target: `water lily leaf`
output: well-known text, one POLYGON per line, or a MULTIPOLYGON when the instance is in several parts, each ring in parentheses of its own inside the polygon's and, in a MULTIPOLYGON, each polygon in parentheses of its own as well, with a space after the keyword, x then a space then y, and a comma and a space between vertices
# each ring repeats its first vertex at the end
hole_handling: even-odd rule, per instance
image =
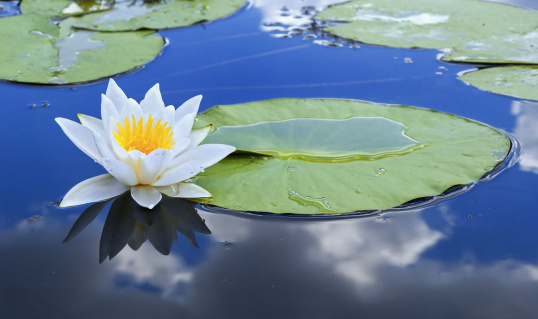
POLYGON ((81 15, 93 12, 105 11, 113 7, 114 1, 115 0, 49 0, 45 1, 41 0, 23 0, 20 7, 23 14, 37 14, 54 17, 60 17, 81 15))
POLYGON ((152 31, 104 33, 72 29, 73 17, 62 21, 58 26, 50 22, 48 18, 40 15, 25 14, 0 19, 0 78, 18 82, 53 84, 59 84, 89 81, 125 72, 148 63, 158 55, 164 44, 164 39, 158 36, 152 31))
POLYGON ((144 29, 164 29, 177 27, 188 26, 201 21, 214 20, 230 15, 246 4, 247 0, 187 0, 135 1, 120 1, 116 0, 114 6, 111 10, 104 12, 86 15, 78 19, 74 26, 80 28, 103 31, 124 31, 144 29))
POLYGON ((495 67, 483 69, 466 73, 460 76, 459 79, 469 84, 477 87, 483 90, 504 95, 525 99, 538 100, 538 66, 504 66, 502 67, 495 67))
POLYGON ((531 32, 522 34, 512 34, 501 36, 495 36, 479 40, 475 40, 455 48, 441 59, 446 61, 461 62, 486 63, 536 64, 538 64, 538 54, 536 54, 538 47, 538 29, 531 32))
POLYGON ((213 131, 203 143, 230 143, 240 150, 200 174, 194 182, 209 191, 214 196, 205 203, 239 210, 299 214, 340 214, 363 210, 385 209, 397 206, 413 199, 441 194, 453 185, 473 183, 506 157, 510 147, 510 141, 505 135, 486 125, 453 115, 436 111, 400 105, 390 106, 349 100, 315 99, 278 99, 243 104, 212 107, 198 116, 195 126, 199 128, 209 124, 213 124, 213 131))
POLYGON ((326 30, 334 35, 371 44, 407 48, 435 48, 439 49, 455 47, 476 40, 497 36, 529 32, 537 27, 538 12, 503 4, 472 0, 410 0, 404 1, 382 0, 358 0, 332 6, 317 15, 318 19, 331 21, 348 22, 340 25, 330 27, 326 30))

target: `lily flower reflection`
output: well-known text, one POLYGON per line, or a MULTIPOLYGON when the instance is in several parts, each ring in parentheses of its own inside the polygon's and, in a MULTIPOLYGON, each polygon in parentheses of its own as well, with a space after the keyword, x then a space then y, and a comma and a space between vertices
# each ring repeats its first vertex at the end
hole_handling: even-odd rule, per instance
MULTIPOLYGON (((148 209, 139 205, 127 192, 113 200, 104 225, 100 241, 99 256, 99 262, 102 263, 108 256, 109 260, 114 257, 128 244, 136 252, 147 239, 159 253, 167 256, 171 250, 173 242, 178 240, 178 230, 193 246, 198 247, 194 232, 205 234, 211 234, 203 219, 196 213, 195 203, 182 199, 163 196, 162 201, 152 209, 148 209)), ((97 203, 87 208, 77 220, 66 237, 64 243, 68 242, 81 232, 102 210, 111 200, 97 203)))
POLYGON ((111 78, 105 95, 102 95, 101 112, 102 120, 90 116, 79 114, 80 124, 64 118, 56 118, 57 122, 68 137, 78 148, 105 168, 109 173, 88 179, 76 185, 68 192, 60 203, 61 208, 109 199, 130 190, 132 196, 139 205, 151 209, 160 202, 163 194, 173 197, 186 198, 212 197, 210 193, 188 180, 236 150, 233 146, 218 144, 199 145, 210 131, 210 126, 191 131, 202 96, 193 97, 176 110, 172 105, 166 107, 162 99, 158 83, 151 88, 140 103, 128 98, 111 78))

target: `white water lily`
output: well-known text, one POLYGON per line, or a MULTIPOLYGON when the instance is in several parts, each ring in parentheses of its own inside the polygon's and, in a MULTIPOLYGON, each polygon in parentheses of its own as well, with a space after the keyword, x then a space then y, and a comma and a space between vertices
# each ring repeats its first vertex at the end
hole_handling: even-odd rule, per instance
POLYGON ((151 209, 160 202, 163 194, 173 197, 188 198, 212 197, 210 193, 188 180, 236 150, 233 146, 218 144, 199 145, 210 131, 210 126, 191 131, 202 96, 196 96, 187 101, 176 110, 172 105, 166 107, 162 99, 158 83, 151 88, 140 103, 128 98, 111 78, 105 95, 102 95, 101 112, 102 120, 90 116, 79 114, 80 124, 64 118, 55 118, 57 122, 68 137, 78 148, 105 168, 109 173, 88 179, 76 185, 68 192, 60 203, 60 207, 68 207, 112 198, 129 190, 134 200, 140 205, 151 209))

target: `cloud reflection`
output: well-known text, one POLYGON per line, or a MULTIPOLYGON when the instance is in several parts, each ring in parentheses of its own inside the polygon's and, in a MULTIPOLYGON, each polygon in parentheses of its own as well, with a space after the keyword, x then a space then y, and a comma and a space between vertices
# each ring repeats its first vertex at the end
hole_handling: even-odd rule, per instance
POLYGON ((522 152, 520 162, 519 162, 521 170, 533 172, 538 174, 538 102, 522 101, 513 101, 511 107, 511 114, 517 117, 516 122, 516 126, 514 129, 514 133, 521 144, 522 152))
POLYGON ((538 291, 538 257, 534 260, 512 260, 500 255, 492 262, 481 262, 464 250, 450 254, 462 257, 448 258, 445 253, 428 255, 456 236, 452 231, 465 218, 446 203, 441 213, 440 205, 403 213, 392 213, 370 218, 319 220, 255 217, 241 217, 204 211, 198 211, 215 233, 200 244, 201 257, 194 258, 192 251, 173 249, 168 257, 161 255, 149 245, 144 245, 137 251, 125 250, 109 262, 99 266, 95 261, 95 244, 100 225, 92 222, 70 245, 59 245, 63 225, 52 216, 33 222, 25 220, 18 225, 0 234, 0 248, 4 257, 0 261, 1 276, 0 305, 8 318, 31 318, 36 312, 43 318, 176 318, 396 318, 501 318, 506 315, 516 318, 531 318, 535 314, 534 297, 538 291), (37 223, 43 224, 30 235, 26 230, 37 223), (435 228, 424 219, 425 214, 435 219, 435 228))

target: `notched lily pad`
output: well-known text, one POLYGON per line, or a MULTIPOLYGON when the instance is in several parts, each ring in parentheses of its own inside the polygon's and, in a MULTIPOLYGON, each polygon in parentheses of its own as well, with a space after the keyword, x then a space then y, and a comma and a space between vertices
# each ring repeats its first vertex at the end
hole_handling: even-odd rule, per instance
POLYGON ((151 31, 103 33, 81 30, 73 30, 71 26, 73 22, 72 18, 67 19, 56 25, 46 17, 39 15, 25 14, 21 16, 6 17, 0 20, 0 79, 21 82, 51 84, 62 84, 88 81, 110 76, 127 71, 145 64, 154 59, 160 52, 165 40, 151 31))
POLYGON ((126 31, 144 29, 163 29, 187 26, 203 21, 219 19, 230 15, 238 10, 246 4, 247 0, 163 0, 157 1, 127 0, 116 0, 113 8, 107 11, 93 14, 89 14, 77 19, 74 27, 92 30, 105 31, 126 31))
POLYGON ((213 107, 198 116, 195 127, 213 124, 213 130, 204 143, 226 142, 250 153, 237 152, 198 175, 196 183, 211 192, 213 198, 205 203, 239 210, 295 214, 338 214, 395 207, 416 198, 439 195, 452 186, 475 182, 505 158, 510 148, 510 139, 491 127, 447 113, 399 105, 391 106, 349 100, 289 99, 278 99, 251 103, 213 107))
POLYGON ((538 66, 503 66, 501 67, 493 67, 470 72, 461 75, 459 79, 482 90, 523 99, 538 100, 538 66))
POLYGON ((538 12, 503 4, 482 1, 468 0, 409 0, 405 1, 383 0, 357 0, 332 6, 317 15, 317 19, 347 23, 326 28, 328 32, 337 36, 370 44, 407 48, 432 48, 439 49, 455 47, 476 40, 486 39, 494 36, 513 35, 533 31, 537 26, 538 12))

